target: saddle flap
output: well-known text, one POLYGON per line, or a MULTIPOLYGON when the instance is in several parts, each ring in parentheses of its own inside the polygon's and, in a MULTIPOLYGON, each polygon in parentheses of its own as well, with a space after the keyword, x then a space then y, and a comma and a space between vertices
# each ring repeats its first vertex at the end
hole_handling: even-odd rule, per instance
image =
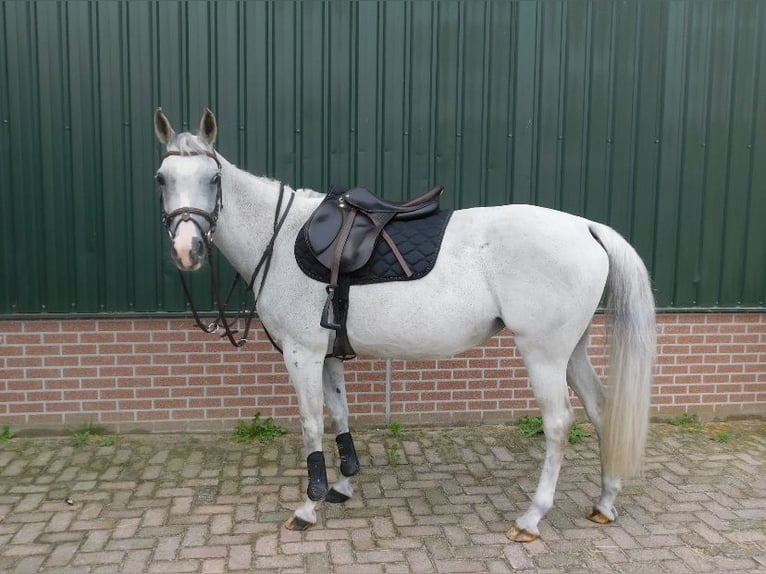
POLYGON ((369 261, 376 243, 384 226, 391 218, 390 214, 369 214, 358 213, 356 217, 348 239, 343 249, 340 261, 340 271, 344 273, 350 273, 361 268, 369 261))
POLYGON ((343 212, 336 202, 330 201, 323 201, 312 215, 305 227, 305 236, 313 254, 318 258, 332 246, 341 228, 343 221, 343 212))

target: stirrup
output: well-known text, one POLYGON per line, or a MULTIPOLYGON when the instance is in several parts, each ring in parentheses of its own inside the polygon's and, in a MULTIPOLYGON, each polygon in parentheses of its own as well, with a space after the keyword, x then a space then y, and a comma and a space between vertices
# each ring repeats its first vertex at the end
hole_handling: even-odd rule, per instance
POLYGON ((323 310, 320 321, 320 326, 324 328, 338 331, 341 327, 340 323, 336 320, 334 312, 335 287, 328 285, 326 289, 328 295, 323 310))

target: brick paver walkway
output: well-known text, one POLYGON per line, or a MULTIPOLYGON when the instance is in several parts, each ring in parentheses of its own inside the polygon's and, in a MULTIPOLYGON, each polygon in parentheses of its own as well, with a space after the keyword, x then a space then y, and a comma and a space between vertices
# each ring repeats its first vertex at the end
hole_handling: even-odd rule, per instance
MULTIPOLYGON (((355 498, 344 506, 321 505, 319 525, 303 533, 288 532, 280 526, 303 497, 305 466, 298 433, 290 433, 269 446, 237 444, 221 436, 147 435, 118 436, 112 446, 72 446, 70 438, 17 438, 0 444, 0 572, 129 572, 329 572, 361 574, 368 572, 766 572, 766 422, 728 424, 729 442, 715 442, 716 427, 693 431, 660 424, 652 425, 645 476, 629 482, 617 503, 621 513, 618 523, 601 527, 583 518, 599 492, 597 454, 593 437, 568 449, 554 508, 542 524, 542 539, 525 546, 507 542, 504 533, 533 493, 543 452, 542 437, 522 438, 514 427, 486 426, 427 430, 404 428, 398 441, 400 458, 396 465, 388 460, 394 439, 384 430, 354 433, 364 471, 357 477, 355 498)), ((334 470, 336 458, 328 452, 334 470)), ((335 446, 330 436, 325 447, 335 446)))

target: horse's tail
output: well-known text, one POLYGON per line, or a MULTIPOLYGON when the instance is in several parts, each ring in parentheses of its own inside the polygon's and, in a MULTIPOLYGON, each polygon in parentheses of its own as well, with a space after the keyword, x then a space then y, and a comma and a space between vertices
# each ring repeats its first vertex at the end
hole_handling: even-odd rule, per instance
POLYGON ((648 430, 651 387, 656 347, 655 306, 651 283, 646 267, 638 254, 619 233, 608 227, 598 224, 590 224, 590 231, 608 254, 609 270, 605 290, 608 315, 608 331, 611 335, 610 356, 605 407, 602 416, 601 450, 604 470, 608 476, 630 477, 640 472, 648 430))

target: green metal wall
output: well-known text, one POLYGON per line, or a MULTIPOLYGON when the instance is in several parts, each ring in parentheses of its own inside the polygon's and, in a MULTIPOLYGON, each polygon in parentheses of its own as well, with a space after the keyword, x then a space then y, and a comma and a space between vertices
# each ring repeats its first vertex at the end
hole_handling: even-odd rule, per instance
MULTIPOLYGON (((214 109, 221 125, 218 147, 226 157, 249 170, 282 179, 292 185, 326 190, 329 184, 366 185, 396 200, 443 183, 447 207, 533 201, 612 224, 633 242, 651 269, 662 309, 765 308, 766 271, 766 3, 761 0, 377 1, 71 1, 0 1, 0 314, 165 312, 185 308, 160 222, 153 178, 160 151, 152 130, 152 111, 160 104, 178 128, 196 128, 203 107, 214 109)), ((195 278, 195 290, 204 301, 210 298, 205 278, 195 278)))

